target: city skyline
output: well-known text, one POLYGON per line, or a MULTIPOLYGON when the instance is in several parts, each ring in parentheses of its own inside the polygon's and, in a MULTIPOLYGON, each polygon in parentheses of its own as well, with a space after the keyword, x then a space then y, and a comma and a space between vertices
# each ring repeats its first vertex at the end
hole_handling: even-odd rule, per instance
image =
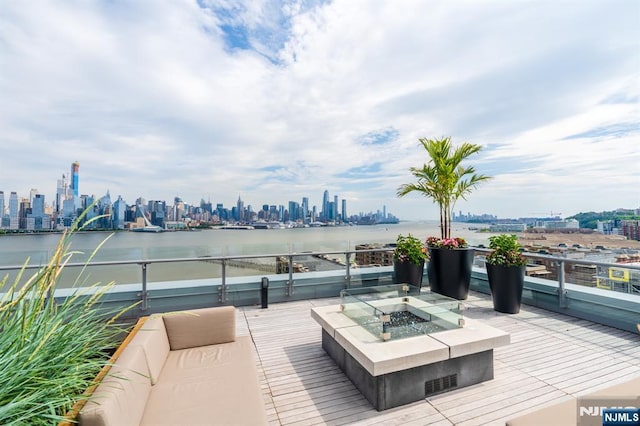
POLYGON ((632 0, 577 2, 527 2, 488 1, 480 3, 363 1, 187 2, 165 0, 154 2, 34 4, 22 2, 4 4, 0 19, 0 145, 0 189, 26 194, 37 187, 51 203, 61 169, 68 172, 69 158, 82 164, 81 193, 99 196, 109 191, 131 201, 142 195, 151 200, 223 200, 230 205, 240 193, 245 199, 282 204, 327 190, 348 200, 350 212, 373 211, 383 206, 406 220, 438 219, 437 205, 417 195, 396 199, 397 186, 412 180, 408 168, 422 165, 427 160, 417 138, 452 136, 454 143, 469 141, 485 148, 469 162, 481 173, 495 177, 456 205, 455 210, 487 212, 503 217, 524 217, 559 211, 566 217, 582 211, 602 211, 614 206, 640 207, 640 120, 639 115, 640 3, 632 0))
POLYGON ((70 226, 83 211, 87 211, 86 220, 99 215, 107 217, 100 219, 96 225, 100 228, 124 229, 126 224, 136 222, 138 217, 145 218, 146 224, 164 228, 167 221, 174 222, 192 221, 210 223, 252 223, 257 221, 268 222, 295 222, 303 224, 324 223, 351 223, 368 224, 390 222, 397 223, 398 219, 392 214, 387 212, 386 205, 376 211, 348 213, 346 199, 340 199, 336 193, 330 198, 329 190, 324 190, 320 206, 308 203, 310 199, 307 195, 299 201, 289 200, 287 204, 275 204, 267 203, 260 206, 244 202, 240 194, 235 205, 229 206, 219 200, 202 199, 198 202, 184 201, 181 197, 175 196, 172 201, 147 199, 142 194, 129 204, 120 194, 114 202, 108 189, 105 194, 84 194, 80 189, 80 165, 78 161, 73 161, 69 175, 64 173, 56 182, 55 202, 47 203, 44 194, 36 188, 30 189, 28 199, 15 191, 8 191, 8 204, 5 200, 5 191, 0 187, 0 229, 33 231, 59 229, 70 226))

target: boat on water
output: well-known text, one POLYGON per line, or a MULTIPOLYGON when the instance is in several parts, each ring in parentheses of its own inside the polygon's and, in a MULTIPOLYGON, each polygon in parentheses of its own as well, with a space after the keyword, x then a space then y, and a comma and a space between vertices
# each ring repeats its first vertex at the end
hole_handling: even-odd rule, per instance
POLYGON ((246 225, 225 225, 220 227, 217 229, 234 230, 252 230, 256 228, 254 226, 246 225))
POLYGON ((147 225, 147 226, 135 228, 132 228, 131 231, 136 232, 150 232, 155 233, 162 232, 165 230, 159 226, 153 225, 147 225))

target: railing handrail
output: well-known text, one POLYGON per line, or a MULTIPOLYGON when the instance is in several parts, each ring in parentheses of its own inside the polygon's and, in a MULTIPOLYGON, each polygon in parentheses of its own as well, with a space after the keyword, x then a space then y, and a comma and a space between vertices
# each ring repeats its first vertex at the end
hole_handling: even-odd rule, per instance
MULTIPOLYGON (((591 265, 609 267, 614 266, 628 269, 639 270, 640 272, 640 264, 630 264, 610 262, 606 262, 584 259, 578 259, 562 256, 546 255, 528 252, 523 252, 524 257, 527 258, 549 260, 558 262, 562 261, 562 262, 585 265, 591 265)), ((490 253, 491 249, 479 248, 474 248, 474 250, 485 253, 490 253)))
MULTIPOLYGON (((280 257, 291 258, 306 256, 333 255, 337 254, 345 256, 360 253, 383 252, 388 252, 393 251, 393 247, 382 248, 351 250, 319 251, 313 251, 259 254, 241 255, 207 256, 176 258, 142 259, 130 260, 100 261, 69 263, 65 264, 65 268, 70 267, 101 266, 130 265, 146 265, 158 263, 170 263, 204 261, 225 261, 237 259, 250 259, 280 257)), ((585 265, 591 265, 607 267, 617 267, 640 271, 640 265, 610 262, 606 262, 584 259, 577 259, 561 256, 547 255, 528 252, 522 252, 526 258, 547 260, 585 265)), ((0 266, 0 271, 6 271, 23 269, 28 270, 39 269, 46 265, 44 263, 37 265, 18 265, 0 266)), ((490 249, 475 247, 471 247, 476 251, 482 253, 491 253, 490 249)))

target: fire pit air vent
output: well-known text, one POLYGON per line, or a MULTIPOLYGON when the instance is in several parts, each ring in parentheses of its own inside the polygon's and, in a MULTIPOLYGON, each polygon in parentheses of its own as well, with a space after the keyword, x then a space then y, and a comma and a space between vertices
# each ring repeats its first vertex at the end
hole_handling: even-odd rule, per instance
POLYGON ((451 375, 431 380, 425 382, 425 396, 427 396, 447 390, 453 388, 457 387, 457 374, 451 375))

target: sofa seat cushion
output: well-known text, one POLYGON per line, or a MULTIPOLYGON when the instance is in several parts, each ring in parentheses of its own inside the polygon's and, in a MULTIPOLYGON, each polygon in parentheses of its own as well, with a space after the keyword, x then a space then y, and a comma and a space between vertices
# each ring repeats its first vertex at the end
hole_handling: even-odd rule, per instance
POLYGON ((170 352, 158 381, 152 388, 141 425, 181 425, 187 418, 190 425, 266 425, 266 419, 263 401, 252 351, 252 340, 247 336, 241 336, 234 342, 175 351, 170 352))

